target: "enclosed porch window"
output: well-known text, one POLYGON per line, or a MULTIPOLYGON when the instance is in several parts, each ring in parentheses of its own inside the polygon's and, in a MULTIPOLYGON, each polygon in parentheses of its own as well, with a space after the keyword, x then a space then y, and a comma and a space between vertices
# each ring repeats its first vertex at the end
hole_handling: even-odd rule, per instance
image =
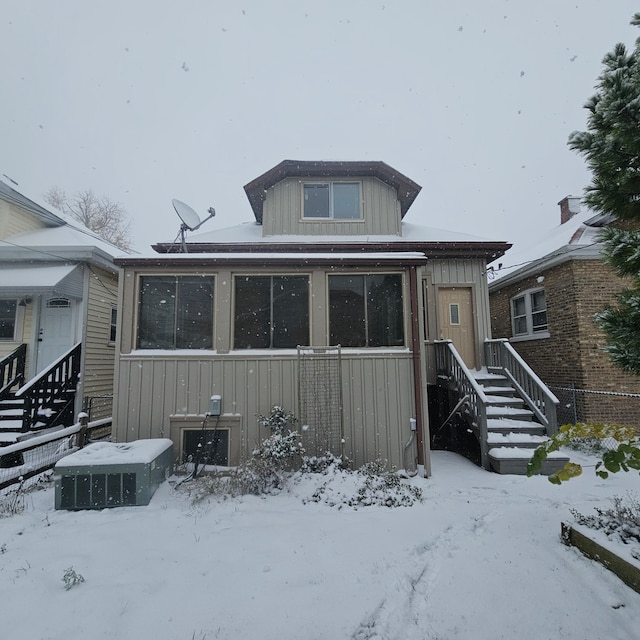
POLYGON ((309 341, 309 280, 307 276, 282 275, 284 276, 236 276, 235 281, 234 341, 234 349, 287 348, 295 348, 299 345, 306 345, 309 341))
POLYGON ((344 347, 369 347, 400 346, 404 345, 404 331, 402 289, 402 276, 398 274, 369 274, 365 275, 328 275, 329 289, 329 327, 331 344, 339 344, 344 347))
POLYGON ((140 285, 137 346, 141 349, 213 349, 213 312, 214 280, 213 276, 141 276, 140 285))

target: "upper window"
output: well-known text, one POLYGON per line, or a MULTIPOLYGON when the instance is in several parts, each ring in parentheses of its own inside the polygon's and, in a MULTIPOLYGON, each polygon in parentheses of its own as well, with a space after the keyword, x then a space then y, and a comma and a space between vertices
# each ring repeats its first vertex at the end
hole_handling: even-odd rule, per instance
POLYGON ((306 183, 303 187, 303 218, 337 219, 361 219, 361 206, 360 183, 356 182, 329 182, 327 183, 306 183))
POLYGON ((512 329, 514 337, 538 336, 540 337, 548 335, 547 318, 545 296, 543 288, 527 291, 511 300, 512 329))
POLYGON ((309 280, 307 276, 286 276, 239 276, 235 278, 234 349, 292 348, 309 343, 309 280))
POLYGON ((328 276, 329 290, 329 327, 331 343, 347 347, 367 347, 400 346, 404 345, 404 332, 402 292, 402 276, 398 274, 370 274, 366 275, 332 275, 328 276))
POLYGON ((15 299, 11 300, 4 299, 0 301, 0 340, 6 340, 13 341, 15 336, 16 326, 17 302, 15 299))
POLYGON ((214 278, 210 276, 142 276, 140 288, 138 330, 138 349, 213 349, 213 310, 214 278))

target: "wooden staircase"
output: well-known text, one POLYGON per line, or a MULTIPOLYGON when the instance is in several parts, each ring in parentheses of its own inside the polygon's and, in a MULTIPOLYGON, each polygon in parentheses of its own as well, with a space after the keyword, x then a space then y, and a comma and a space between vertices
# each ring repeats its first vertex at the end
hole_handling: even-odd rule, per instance
MULTIPOLYGON (((455 450, 457 440, 467 446, 468 438, 460 437, 466 431, 479 449, 479 462, 483 468, 503 474, 525 475, 534 449, 557 431, 557 399, 517 353, 507 340, 485 340, 485 368, 470 372, 450 340, 434 342, 438 387, 443 390, 439 397, 448 399, 449 410, 454 407, 453 411, 436 429, 442 429, 445 424, 456 422, 456 431, 450 438, 455 450)), ((540 474, 549 475, 561 469, 569 459, 563 454, 555 452, 548 456, 540 470, 540 474)), ((468 451, 459 451, 472 457, 468 451)))
MULTIPOLYGON (((548 439, 546 427, 537 420, 533 412, 525 406, 525 403, 505 375, 486 371, 471 371, 472 375, 485 393, 487 401, 486 411, 488 456, 492 470, 502 474, 510 474, 525 475, 533 450, 548 439)), ((557 472, 570 460, 567 456, 559 452, 552 452, 546 459, 540 473, 547 475, 557 472)))
POLYGON ((47 430, 73 424, 75 399, 80 370, 81 345, 77 344, 71 349, 34 378, 24 384, 24 369, 26 345, 22 345, 11 354, 0 361, 0 447, 22 440, 47 430))

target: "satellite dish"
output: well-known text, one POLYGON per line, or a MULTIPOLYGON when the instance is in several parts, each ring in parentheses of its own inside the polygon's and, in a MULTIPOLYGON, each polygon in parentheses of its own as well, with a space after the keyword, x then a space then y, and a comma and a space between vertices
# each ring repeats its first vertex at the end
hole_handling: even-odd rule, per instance
POLYGON ((193 208, 181 201, 173 198, 172 204, 177 214, 187 229, 192 230, 197 229, 202 223, 199 216, 193 208))
POLYGON ((200 217, 194 209, 180 200, 172 199, 172 204, 182 223, 180 228, 182 252, 187 253, 187 249, 185 239, 185 234, 187 230, 191 231, 195 231, 205 222, 215 216, 215 211, 211 206, 208 210, 209 216, 202 221, 200 217))

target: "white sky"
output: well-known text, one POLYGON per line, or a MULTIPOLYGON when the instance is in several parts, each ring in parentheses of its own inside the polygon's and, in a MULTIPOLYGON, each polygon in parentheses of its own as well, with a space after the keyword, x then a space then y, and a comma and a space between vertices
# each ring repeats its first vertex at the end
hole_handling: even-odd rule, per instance
POLYGON ((132 230, 136 248, 174 239, 180 227, 170 199, 184 200, 203 216, 212 205, 218 216, 201 229, 205 231, 254 219, 242 186, 284 159, 383 160, 424 187, 409 213, 409 221, 507 241, 519 240, 541 225, 549 227, 559 223, 558 201, 567 194, 580 195, 589 178, 583 159, 566 147, 569 132, 586 127, 585 102, 592 94, 604 54, 620 41, 632 46, 639 32, 628 24, 638 6, 631 0, 540 0, 534 4, 505 0, 342 0, 138 1, 3 0, 0 15, 0 55, 3 62, 0 128, 0 173, 11 177, 25 194, 40 197, 54 184, 69 192, 87 188, 121 202, 133 220, 132 230))

